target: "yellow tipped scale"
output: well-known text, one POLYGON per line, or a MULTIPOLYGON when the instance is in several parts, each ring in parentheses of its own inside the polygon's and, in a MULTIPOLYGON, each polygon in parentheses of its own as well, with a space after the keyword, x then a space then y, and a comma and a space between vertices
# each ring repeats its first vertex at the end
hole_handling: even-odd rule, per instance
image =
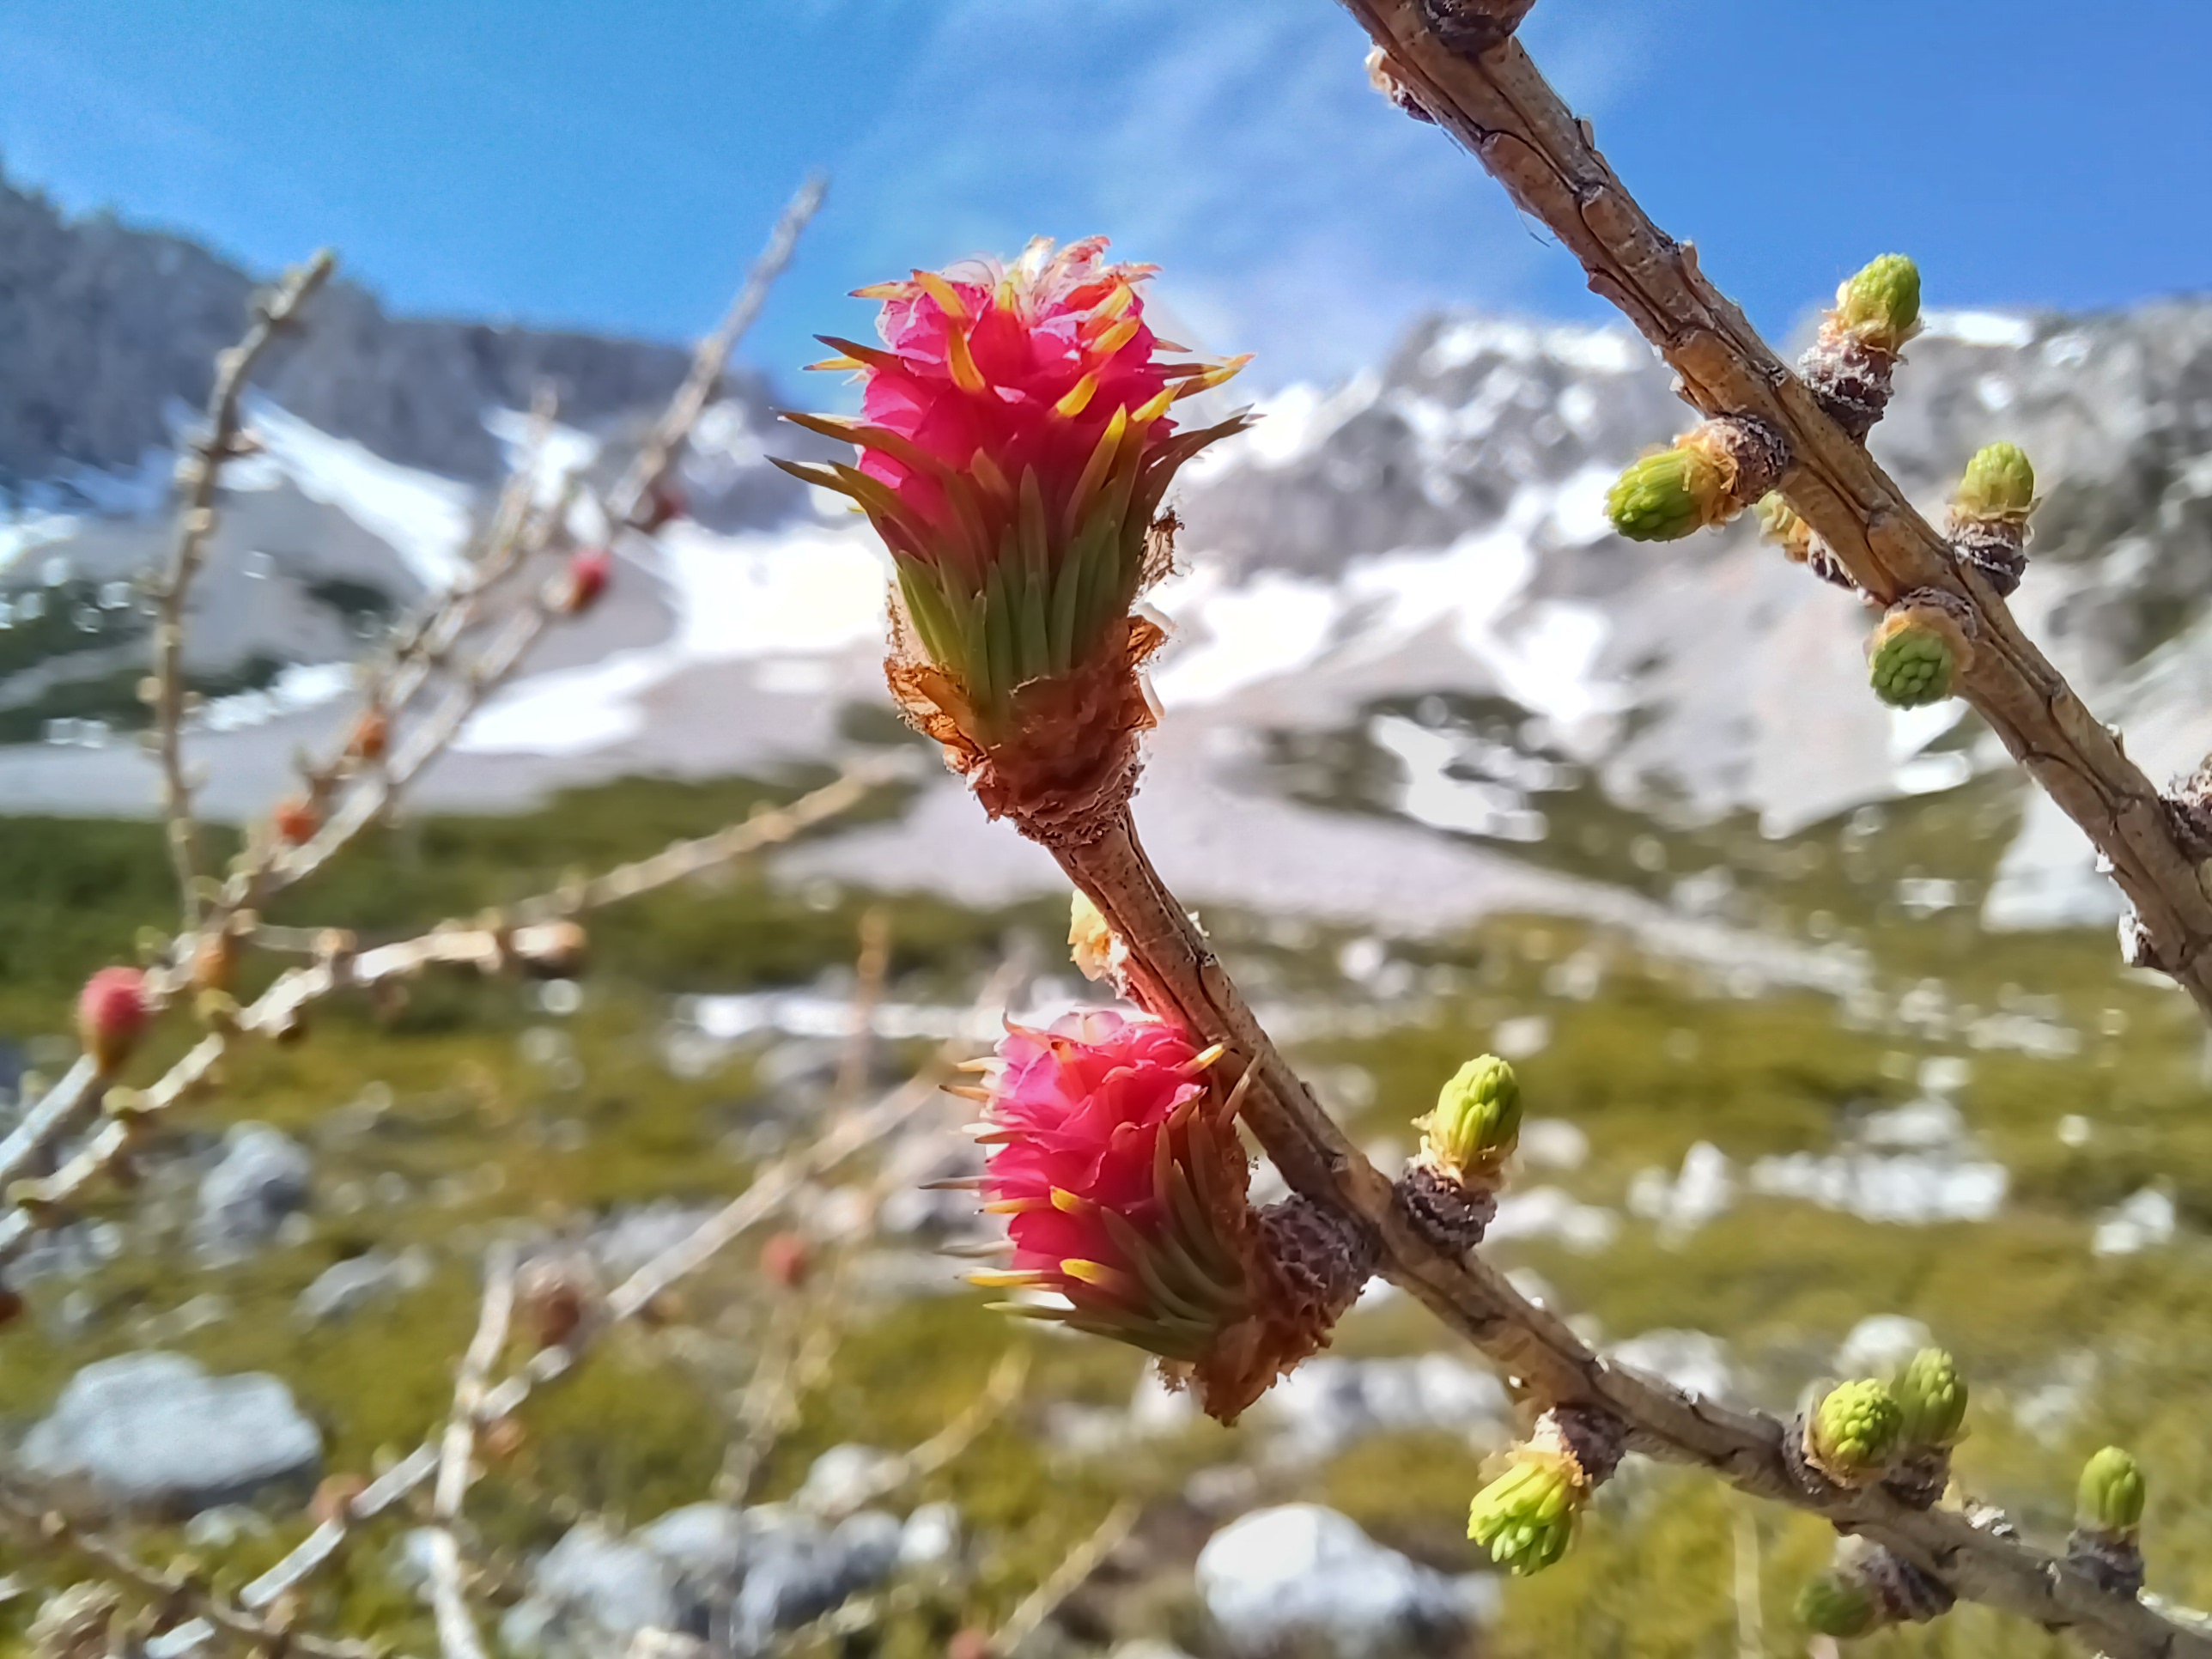
POLYGON ((805 365, 806 372, 848 372, 864 370, 868 365, 849 356, 838 356, 805 365))
POLYGON ((933 299, 953 323, 964 325, 971 320, 966 304, 955 288, 938 272, 916 270, 913 273, 913 283, 933 299))
POLYGON ((1131 415, 1132 424, 1140 426, 1147 425, 1164 416, 1172 404, 1180 394, 1175 387, 1170 386, 1134 410, 1131 415))
POLYGON ((1110 358, 1133 340, 1142 325, 1139 319, 1128 318, 1115 323, 1101 333, 1093 343, 1094 349, 1103 357, 1110 358))
POLYGON ((1080 415, 1091 401, 1098 388, 1098 380, 1095 374, 1085 373, 1078 381, 1054 406, 1054 413, 1060 417, 1072 418, 1080 415))
POLYGON ((1195 1055, 1183 1065, 1182 1069, 1194 1074, 1205 1071, 1218 1061, 1227 1052, 1225 1044, 1217 1042, 1195 1055))
POLYGON ((1054 1285, 1055 1276, 1042 1270, 986 1270, 966 1274, 967 1282, 979 1288, 989 1290, 1046 1288, 1054 1285))
POLYGON ((1177 400, 1218 387, 1233 377, 1252 361, 1252 354, 1243 354, 1211 368, 1204 368, 1183 379, 1173 395, 1177 400))
POLYGON ((1090 320, 1103 324, 1114 322, 1127 311, 1136 296, 1134 288, 1127 282, 1117 283, 1109 295, 1092 307, 1089 314, 1090 320))
POLYGON ((940 1085, 941 1092, 988 1105, 994 1096, 989 1089, 975 1085, 940 1085))
POLYGON ((1012 1216, 1035 1212, 1047 1207, 1048 1203, 1056 1204, 1058 1194, 1055 1191, 1054 1200, 1048 1200, 1029 1196, 988 1201, 981 1206, 981 1212, 988 1214, 1012 1216))
POLYGON ((851 297, 881 301, 908 298, 914 290, 914 283, 906 281, 891 280, 851 290, 851 297))
POLYGON ((981 392, 988 389, 988 383, 975 361, 967 337, 957 325, 948 331, 946 339, 947 360, 953 383, 962 390, 972 393, 981 392))
POLYGON ((1106 1264, 1079 1258, 1071 1258, 1061 1261, 1060 1272, 1067 1278, 1132 1300, 1141 1298, 1143 1288, 1133 1277, 1106 1264))

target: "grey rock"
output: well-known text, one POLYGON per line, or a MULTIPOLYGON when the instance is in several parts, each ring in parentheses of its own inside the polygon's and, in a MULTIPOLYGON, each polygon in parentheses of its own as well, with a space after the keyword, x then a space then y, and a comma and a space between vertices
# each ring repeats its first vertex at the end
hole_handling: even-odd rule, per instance
POLYGON ((835 1516, 865 1504, 879 1491, 899 1463, 896 1455, 876 1448, 848 1443, 829 1449, 817 1456, 792 1501, 798 1508, 820 1516, 835 1516))
POLYGON ((221 1158, 202 1180, 194 1227, 195 1242, 204 1255, 216 1259, 231 1258, 248 1252, 273 1238, 286 1218, 306 1208, 312 1192, 312 1160, 304 1146, 267 1124, 249 1121, 234 1125, 224 1139, 221 1158))
POLYGON ((1283 1454, 1299 1458, 1324 1458, 1370 1434, 1434 1429, 1488 1441, 1501 1437, 1511 1425, 1511 1400, 1493 1372, 1441 1352, 1412 1358, 1362 1360, 1326 1355, 1306 1362, 1264 1395, 1256 1416, 1279 1430, 1283 1454))
POLYGON ((259 1372, 217 1378, 183 1355, 154 1352, 129 1354, 88 1365, 71 1379, 52 1413, 27 1434, 19 1455, 27 1471, 47 1478, 83 1479, 109 1502, 188 1513, 243 1500, 274 1486, 306 1487, 321 1468, 321 1437, 279 1379, 259 1372))
POLYGON ((948 1502, 934 1502, 918 1506, 908 1515, 901 1533, 897 1565, 904 1571, 927 1570, 949 1565, 960 1555, 963 1531, 957 1507, 948 1502))
POLYGON ((556 1659, 595 1659, 649 1629, 695 1637, 726 1629, 737 1653, 748 1656, 766 1647, 777 1633, 805 1623, 889 1577, 902 1564, 910 1528, 886 1512, 862 1509, 832 1526, 791 1505, 770 1504, 744 1510, 703 1502, 672 1510, 623 1538, 589 1522, 573 1528, 532 1569, 531 1595, 510 1610, 501 1626, 502 1638, 515 1650, 556 1659))
POLYGON ((295 1318, 310 1324, 345 1318, 364 1307, 419 1287, 428 1280, 433 1266, 428 1252, 417 1245, 396 1256, 375 1250, 332 1264, 302 1291, 293 1306, 295 1318))
POLYGON ((1229 1653, 1256 1659, 1287 1650, 1325 1659, 1454 1659, 1465 1650, 1469 1631, 1486 1607, 1485 1594, 1378 1544, 1347 1516, 1320 1505, 1294 1504, 1252 1512, 1221 1529, 1205 1546, 1195 1565, 1199 1591, 1229 1653))
POLYGON ((652 1550, 586 1521, 570 1529, 536 1565, 530 1576, 533 1594, 512 1609, 501 1626, 502 1639, 516 1650, 554 1655, 603 1653, 645 1629, 673 1627, 678 1616, 676 1570, 652 1550))

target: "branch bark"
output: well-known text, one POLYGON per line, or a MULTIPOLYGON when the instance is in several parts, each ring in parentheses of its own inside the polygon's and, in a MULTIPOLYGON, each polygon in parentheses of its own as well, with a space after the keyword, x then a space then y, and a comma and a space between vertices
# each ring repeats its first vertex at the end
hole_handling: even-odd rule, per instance
POLYGON ((1797 1482, 1783 1455, 1784 1425, 1772 1418, 1700 1399, 1604 1359, 1551 1312, 1528 1301, 1477 1255, 1453 1259, 1432 1249, 1397 1206, 1392 1182, 1344 1135, 1278 1052, 1198 927, 1152 866, 1127 814, 1102 839, 1087 847, 1054 849, 1064 871, 1093 902, 1127 949, 1128 991, 1146 1010, 1178 1024, 1200 1043, 1223 1043, 1226 1079, 1251 1078, 1243 1117, 1294 1190, 1363 1221, 1382 1243, 1383 1273, 1506 1371, 1552 1403, 1600 1407, 1628 1425, 1634 1449, 1663 1461, 1702 1467, 1747 1492, 1814 1512, 1844 1533, 1862 1534, 1927 1570, 1962 1598, 1984 1602, 2052 1628, 2066 1628, 2112 1659, 2212 1659, 2212 1638, 2172 1622, 2136 1600, 2107 1594, 2063 1560, 1974 1524, 1957 1510, 1915 1511, 1879 1490, 1815 1496, 1797 1482))
POLYGON ((178 514, 175 541, 169 564, 154 595, 159 617, 155 626, 153 701, 155 744, 162 775, 167 839, 187 929, 198 925, 201 911, 198 838, 182 740, 187 698, 183 658, 185 603, 216 526, 215 505, 222 469, 228 461, 249 451, 241 410, 243 392, 258 361, 278 336, 294 325, 301 309, 335 270, 335 257, 325 249, 289 273, 276 288, 253 296, 252 325, 240 343, 219 354, 203 434, 192 441, 178 475, 186 494, 178 514))
POLYGON ((429 1572, 434 1620, 445 1659, 485 1659, 481 1636, 469 1606, 457 1531, 471 1474, 478 1411, 495 1366, 506 1343, 514 1302, 516 1265, 514 1247, 502 1242, 489 1255, 478 1327, 458 1370, 453 1407, 441 1448, 434 1498, 429 1572))
POLYGON ((1859 585, 1884 605, 1916 588, 1938 588, 1967 605, 1977 625, 1976 651, 1959 690, 2035 781, 2089 836, 2133 907, 2142 933, 2137 963, 2172 975, 2212 1017, 2212 908, 2191 853, 2154 785, 2125 755, 2119 734, 2100 723, 2016 624, 2001 597, 1978 575, 1955 566, 1948 544, 1870 456, 1819 407, 1806 387, 1700 270, 1694 250, 1654 225, 1596 150, 1589 125, 1572 114, 1515 40, 1474 55, 1454 52, 1429 25, 1423 0, 1340 0, 1384 53, 1390 78, 1431 118, 1462 143, 1523 210, 1545 223, 1585 268, 1591 289, 1617 306, 1680 376, 1680 394, 1704 415, 1758 417, 1788 436, 1795 465, 1781 486, 1792 507, 1826 541, 1859 585))

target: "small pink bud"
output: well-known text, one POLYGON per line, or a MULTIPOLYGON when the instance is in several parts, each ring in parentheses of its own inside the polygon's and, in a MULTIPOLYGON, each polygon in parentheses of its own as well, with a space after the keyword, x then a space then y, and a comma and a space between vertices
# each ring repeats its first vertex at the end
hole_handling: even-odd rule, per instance
POLYGON ((301 846, 312 840, 320 827, 320 817, 314 806, 305 799, 295 797, 280 803, 272 816, 272 826, 278 839, 287 846, 301 846))
POLYGON ((101 1076, 112 1074, 131 1054, 149 1019, 142 972, 133 968, 113 966, 99 970, 87 981, 77 1004, 80 1040, 101 1076))
POLYGON ((770 1280, 786 1290, 799 1288, 805 1281, 811 1267, 811 1252, 805 1237, 792 1231, 779 1231, 764 1241, 761 1254, 761 1267, 770 1280))
POLYGON ((570 615, 581 614, 594 604, 608 586, 611 572, 611 555, 607 549, 592 547, 578 550, 570 559, 565 608, 570 615))

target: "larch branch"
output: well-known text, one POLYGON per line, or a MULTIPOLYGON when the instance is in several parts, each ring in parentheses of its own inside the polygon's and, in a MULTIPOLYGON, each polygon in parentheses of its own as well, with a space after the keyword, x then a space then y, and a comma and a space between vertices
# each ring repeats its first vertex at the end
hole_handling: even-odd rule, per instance
POLYGON ((161 773, 167 841, 187 929, 198 925, 201 909, 198 836, 182 740, 188 702, 184 656, 186 599, 214 531, 219 479, 225 463, 252 449, 243 424, 242 397, 255 368, 272 342, 295 325, 300 311, 335 270, 335 256, 325 249, 252 300, 252 323, 241 342, 218 355, 203 430, 191 441, 178 471, 183 490, 171 559, 154 593, 157 614, 154 634, 153 708, 155 749, 161 773))
POLYGON ((1959 690, 2026 770, 2104 854, 2141 927, 2140 963, 2170 974, 2212 1016, 2212 899, 2160 793, 2018 627, 2002 599, 1979 574, 1954 564, 1948 544, 1856 440, 1845 434, 1700 269, 1693 249, 1656 227, 1596 150, 1589 125, 1574 116, 1514 39, 1479 52, 1454 51, 1431 24, 1440 0, 1340 0, 1372 37, 1397 92, 1463 143, 1522 209, 1546 224, 1584 267, 1591 289, 1617 306, 1677 373, 1680 395, 1705 416, 1755 417, 1786 435, 1795 460, 1782 491, 1868 594, 1887 605, 1913 589, 1935 588, 1966 605, 1976 624, 1975 649, 1959 690))
POLYGON ((1397 1204, 1393 1186, 1327 1114, 1278 1051, 1197 926, 1152 866, 1127 815, 1093 844, 1054 848, 1056 858, 1127 948, 1128 991, 1147 1011, 1176 1024, 1200 1044, 1223 1043, 1227 1078, 1250 1078, 1243 1117, 1294 1191, 1361 1221, 1380 1243, 1383 1273, 1504 1370, 1552 1404, 1598 1407, 1628 1425, 1634 1449, 1662 1460, 1705 1468, 1745 1492, 1812 1512, 1845 1533, 1862 1534, 1927 1570, 1958 1595, 2075 1634, 2114 1659, 2212 1659, 2212 1640, 2132 1599, 2103 1592, 2087 1575, 2016 1539, 1978 1527, 1956 1510, 1914 1510, 1879 1489, 1814 1495, 1796 1480, 1783 1453, 1784 1426, 1771 1417, 1709 1401, 1604 1359, 1552 1312, 1529 1301, 1478 1255, 1447 1256, 1431 1245, 1397 1204))

